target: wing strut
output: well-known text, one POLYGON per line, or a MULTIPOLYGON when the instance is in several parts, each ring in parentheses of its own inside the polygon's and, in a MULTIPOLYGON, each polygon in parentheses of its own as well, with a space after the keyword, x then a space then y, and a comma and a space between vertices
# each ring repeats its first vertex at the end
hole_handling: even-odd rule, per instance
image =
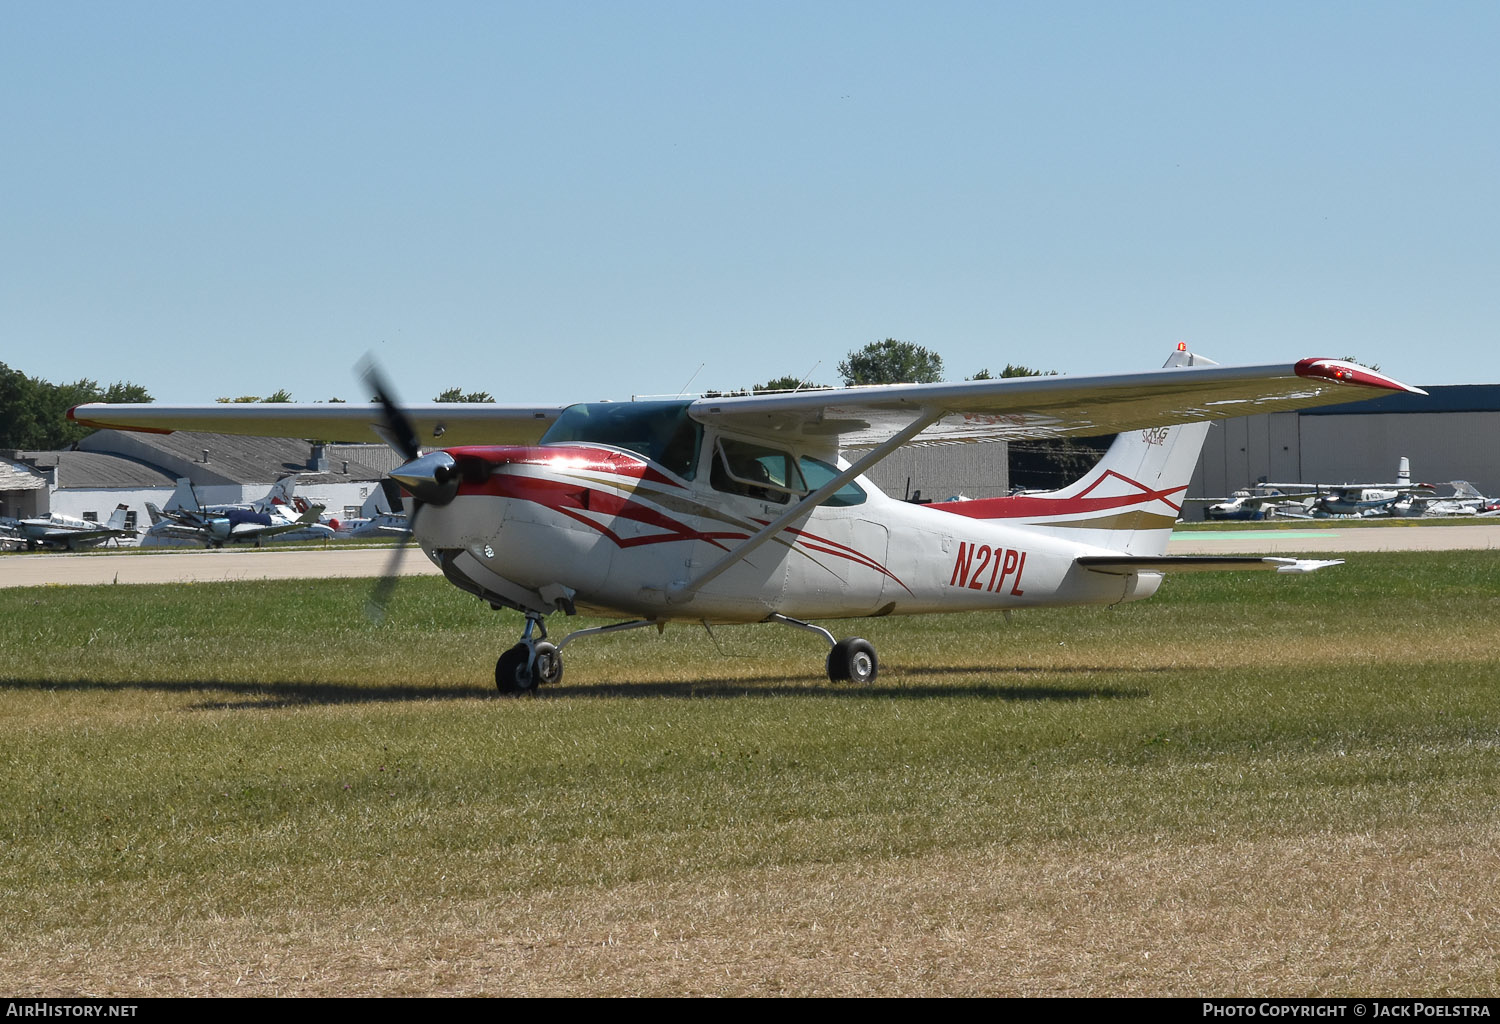
POLYGON ((723 555, 696 577, 672 585, 668 592, 668 600, 683 601, 738 562, 744 559, 795 521, 809 514, 821 503, 873 465, 883 459, 941 417, 941 411, 923 409, 908 425, 877 446, 825 484, 808 494, 737 547, 723 555))

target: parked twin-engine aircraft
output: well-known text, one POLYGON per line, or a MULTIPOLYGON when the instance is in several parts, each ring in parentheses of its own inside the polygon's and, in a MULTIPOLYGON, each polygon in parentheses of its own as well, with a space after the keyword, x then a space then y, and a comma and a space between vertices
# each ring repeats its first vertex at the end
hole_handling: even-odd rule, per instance
POLYGON ((135 536, 136 530, 126 527, 129 511, 127 504, 119 504, 105 524, 54 513, 47 517, 14 520, 7 524, 21 536, 27 549, 47 548, 71 551, 102 544, 112 539, 135 536))
POLYGON ((1292 365, 1221 367, 1179 348, 1161 371, 1090 377, 1058 376, 563 407, 434 404, 399 409, 374 371, 367 375, 379 401, 371 405, 79 406, 68 415, 81 424, 122 429, 199 430, 274 436, 355 438, 373 428, 408 460, 391 475, 409 492, 413 537, 453 584, 496 607, 517 609, 527 617, 521 641, 498 658, 495 679, 502 692, 518 692, 562 677, 561 649, 576 638, 669 622, 775 622, 815 632, 829 644, 828 677, 865 683, 877 677, 877 652, 864 638, 840 638, 807 620, 1075 604, 1112 604, 1151 596, 1167 571, 1250 568, 1302 573, 1333 563, 1283 558, 1168 557, 1163 553, 1211 419, 1343 402, 1392 390, 1424 393, 1364 367, 1332 359, 1306 359, 1292 365), (1073 486, 1042 494, 918 505, 885 496, 861 474, 903 444, 1111 434, 1119 435, 1100 463, 1073 486), (584 609, 627 620, 546 641, 545 617, 584 609), (421 454, 420 446, 440 439, 448 447, 421 454))

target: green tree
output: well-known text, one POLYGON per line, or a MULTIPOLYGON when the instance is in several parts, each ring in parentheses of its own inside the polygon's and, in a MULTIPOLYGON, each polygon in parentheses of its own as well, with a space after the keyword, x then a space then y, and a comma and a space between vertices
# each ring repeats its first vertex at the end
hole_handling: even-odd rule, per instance
POLYGON ((0 448, 43 450, 62 448, 92 433, 92 429, 67 420, 67 411, 75 405, 97 402, 149 403, 153 399, 143 386, 118 381, 105 388, 88 378, 57 386, 40 378, 33 378, 0 362, 0 448))
POLYGON ((762 392, 799 390, 803 391, 828 389, 827 385, 815 383, 803 383, 801 378, 791 375, 785 375, 754 386, 752 391, 757 394, 762 392))
POLYGON ((999 375, 1002 378, 1045 376, 1058 375, 1056 370, 1038 370, 1020 365, 1007 363, 999 375))
POLYGON ((837 370, 847 386, 900 383, 931 383, 943 380, 943 366, 941 357, 936 353, 913 343, 887 338, 850 353, 838 366, 837 370))
POLYGON ((444 391, 432 400, 441 403, 494 403, 495 399, 486 391, 464 393, 460 387, 453 387, 444 391))

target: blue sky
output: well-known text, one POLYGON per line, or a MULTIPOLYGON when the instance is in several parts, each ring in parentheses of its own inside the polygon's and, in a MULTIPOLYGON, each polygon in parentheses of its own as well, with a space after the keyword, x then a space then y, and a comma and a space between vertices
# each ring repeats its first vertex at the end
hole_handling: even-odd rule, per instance
POLYGON ((788 373, 831 383, 846 352, 890 335, 939 351, 953 379, 1013 362, 1075 374, 1158 367, 1177 340, 1225 364, 1351 355, 1416 384, 1500 382, 1500 72, 1500 4, 1486 3, 751 2, 69 3, 8 1, 0 15, 0 362, 50 380, 133 380, 170 403, 289 389, 297 400, 364 397, 351 366, 371 350, 412 402, 456 384, 510 401, 569 401, 743 386, 788 373))

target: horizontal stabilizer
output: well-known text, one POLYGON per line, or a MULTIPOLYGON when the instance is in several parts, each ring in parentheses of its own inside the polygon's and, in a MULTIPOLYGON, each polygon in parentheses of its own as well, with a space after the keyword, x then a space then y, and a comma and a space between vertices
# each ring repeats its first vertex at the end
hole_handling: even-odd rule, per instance
POLYGON ((1223 571, 1240 570, 1274 570, 1280 573, 1304 573, 1344 563, 1342 559, 1330 560, 1315 560, 1280 557, 1240 556, 1082 556, 1076 559, 1076 564, 1093 572, 1117 575, 1126 575, 1143 572, 1223 571))

